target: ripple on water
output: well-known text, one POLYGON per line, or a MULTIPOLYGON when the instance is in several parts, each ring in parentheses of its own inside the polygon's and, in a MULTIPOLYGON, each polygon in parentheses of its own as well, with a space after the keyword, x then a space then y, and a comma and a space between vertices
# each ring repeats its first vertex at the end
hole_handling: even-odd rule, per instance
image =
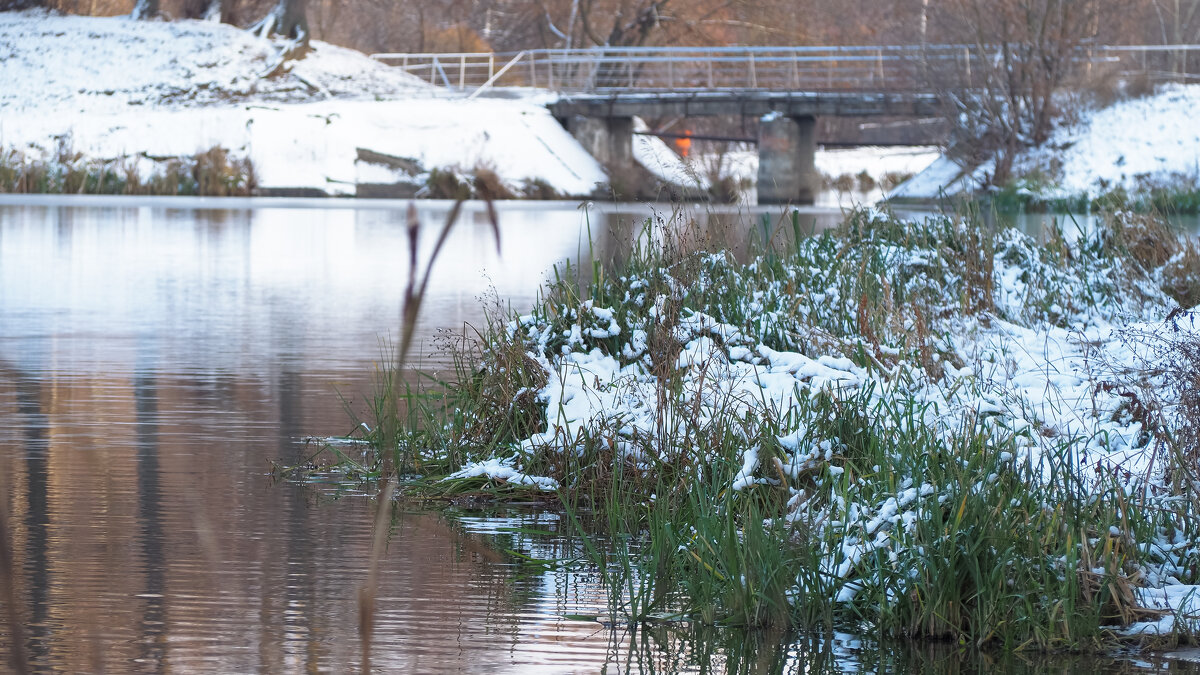
MULTIPOLYGON (((285 208, 251 200, 230 208, 149 200, 90 202, 20 200, 0 203, 0 493, 9 509, 21 616, 30 658, 41 672, 347 672, 361 663, 357 597, 366 577, 374 505, 358 493, 269 483, 270 460, 294 462, 307 451, 300 439, 346 434, 351 428, 337 392, 360 411, 384 337, 397 334, 407 255, 405 204, 326 202, 319 208, 285 208)), ((983 662, 878 649, 860 640, 823 640, 722 631, 681 624, 644 626, 637 631, 565 617, 604 616, 607 598, 595 572, 546 571, 519 564, 506 548, 545 560, 577 555, 561 535, 533 535, 521 530, 561 531, 564 524, 553 512, 398 512, 381 562, 372 663, 379 672, 619 672, 912 670, 980 670, 983 662)), ((574 204, 523 206, 501 206, 502 253, 498 255, 481 206, 469 204, 433 275, 417 352, 426 365, 446 366, 434 343, 438 332, 484 322, 480 297, 489 293, 517 309, 527 308, 551 266, 593 252, 614 258, 626 254, 645 207, 594 209, 587 215, 574 204)), ((713 210, 701 224, 733 242, 749 233, 730 225, 757 219, 713 210)), ((420 203, 422 231, 437 232, 449 204, 420 203)), ((0 659, 12 645, 7 624, 0 624, 0 659)))

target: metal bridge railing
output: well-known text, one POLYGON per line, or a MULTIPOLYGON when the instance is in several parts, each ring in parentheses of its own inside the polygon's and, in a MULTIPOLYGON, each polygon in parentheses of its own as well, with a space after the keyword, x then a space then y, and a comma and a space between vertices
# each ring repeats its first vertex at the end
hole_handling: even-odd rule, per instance
MULTIPOLYGON (((394 65, 433 84, 460 89, 480 86, 494 76, 497 68, 498 55, 490 53, 372 53, 371 58, 394 65)), ((501 60, 499 64, 503 65, 506 61, 501 60)))
MULTIPOLYGON (((564 93, 607 93, 621 91, 688 92, 727 90, 889 92, 915 93, 933 91, 933 83, 976 84, 989 64, 982 63, 977 49, 961 45, 918 46, 710 47, 599 48, 568 50, 530 50, 516 54, 466 53, 392 53, 371 55, 434 84, 470 92, 483 86, 544 88, 564 93)), ((1140 74, 1155 80, 1200 81, 1200 45, 1169 45, 1165 46, 1093 46, 1081 48, 1077 61, 1090 73, 1095 70, 1121 74, 1140 74)))

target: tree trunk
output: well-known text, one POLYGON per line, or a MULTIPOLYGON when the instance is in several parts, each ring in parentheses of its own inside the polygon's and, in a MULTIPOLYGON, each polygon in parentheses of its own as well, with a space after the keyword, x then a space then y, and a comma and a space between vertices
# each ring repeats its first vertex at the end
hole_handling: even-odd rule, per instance
POLYGON ((159 0, 137 0, 131 13, 131 18, 138 20, 145 20, 154 18, 158 16, 160 11, 159 0))
POLYGON ((198 19, 218 22, 222 20, 222 0, 188 0, 183 4, 182 11, 183 18, 192 19, 198 19))
POLYGON ((306 13, 306 0, 279 0, 275 7, 261 20, 248 29, 264 38, 274 35, 291 40, 295 43, 294 49, 302 51, 307 48, 310 39, 306 13))

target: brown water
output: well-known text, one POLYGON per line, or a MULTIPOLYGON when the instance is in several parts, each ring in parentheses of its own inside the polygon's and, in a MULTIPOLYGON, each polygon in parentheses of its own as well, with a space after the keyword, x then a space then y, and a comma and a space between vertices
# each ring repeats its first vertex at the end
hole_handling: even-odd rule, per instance
MULTIPOLYGON (((9 612, 16 610, 22 649, 36 670, 47 672, 352 672, 360 669, 356 593, 365 580, 372 501, 352 490, 270 483, 271 460, 295 461, 305 453, 304 437, 345 434, 350 425, 336 392, 359 401, 383 336, 396 333, 407 258, 404 203, 8 198, 0 206, 0 486, 14 551, 16 607, 0 604, 0 665, 15 651, 9 612)), ((540 558, 567 558, 579 553, 554 512, 398 512, 381 569, 372 665, 378 672, 833 672, 848 668, 901 670, 956 664, 951 672, 988 666, 975 655, 877 647, 848 636, 815 640, 667 625, 634 632, 605 620, 606 597, 596 574, 525 566, 509 550, 540 558), (556 533, 527 535, 522 527, 556 533)), ((556 263, 623 255, 642 207, 581 210, 574 204, 515 204, 501 206, 502 250, 498 254, 482 207, 469 206, 434 271, 420 334, 427 367, 445 365, 434 349, 436 331, 482 322, 481 295, 521 310, 531 305, 539 283, 556 263)), ((449 204, 419 203, 426 253, 449 204)), ((1084 664, 1091 671, 1135 667, 1125 661, 1084 664)), ((820 226, 838 220, 836 211, 805 213, 820 226)), ((714 231, 739 217, 707 217, 699 216, 714 231)), ((747 231, 730 231, 730 242, 743 240, 747 231)))

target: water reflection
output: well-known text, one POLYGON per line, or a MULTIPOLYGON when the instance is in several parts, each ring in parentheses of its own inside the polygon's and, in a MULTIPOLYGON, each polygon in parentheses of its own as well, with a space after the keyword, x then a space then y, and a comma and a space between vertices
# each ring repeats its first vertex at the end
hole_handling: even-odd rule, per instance
POLYGON ((25 513, 23 533, 26 539, 24 549, 27 555, 23 567, 28 580, 31 613, 28 628, 28 652, 32 661, 44 658, 47 652, 47 626, 49 575, 48 533, 50 525, 50 511, 48 499, 48 458, 44 443, 45 423, 41 391, 35 379, 13 368, 4 369, 13 376, 17 413, 33 422, 25 428, 23 454, 25 461, 25 513))
MULTIPOLYGON (((294 460, 305 451, 300 439, 348 432, 338 390, 360 405, 381 336, 398 334, 400 295, 406 275, 405 205, 279 202, 14 199, 0 206, 0 471, 17 565, 16 584, 28 655, 38 672, 354 671, 359 659, 356 593, 366 576, 372 506, 366 498, 267 483, 271 459, 294 460)), ((603 615, 607 597, 595 571, 529 568, 505 550, 547 559, 578 556, 578 544, 552 513, 435 514, 397 510, 380 579, 376 635, 371 658, 378 671, 641 672, 793 672, 810 664, 883 663, 805 646, 793 636, 750 635, 671 625, 632 632, 577 617, 603 615), (532 538, 518 531, 531 526, 556 533, 532 538)), ((436 331, 483 321, 479 296, 489 294, 518 310, 529 307, 553 265, 629 256, 642 221, 670 213, 654 206, 501 205, 502 249, 497 253, 483 208, 469 205, 434 273, 420 332, 425 366, 445 365, 431 344, 436 331)), ((751 238, 791 232, 785 212, 688 207, 690 236, 744 250, 751 238)), ((429 254, 450 206, 444 203, 421 203, 422 253, 429 254)), ((800 226, 817 230, 841 219, 836 210, 803 211, 800 226)), ((0 625, 0 658, 8 658, 14 635, 0 625)))
POLYGON ((998 672, 1022 675, 1038 673, 1094 673, 1117 674, 1153 672, 1196 672, 1195 665, 1158 655, 1109 656, 984 653, 950 643, 927 643, 879 642, 849 634, 801 635, 684 625, 666 625, 625 633, 614 641, 609 671, 645 674, 680 673, 727 673, 733 675, 786 675, 858 672, 883 673, 929 673, 939 675, 998 672))

